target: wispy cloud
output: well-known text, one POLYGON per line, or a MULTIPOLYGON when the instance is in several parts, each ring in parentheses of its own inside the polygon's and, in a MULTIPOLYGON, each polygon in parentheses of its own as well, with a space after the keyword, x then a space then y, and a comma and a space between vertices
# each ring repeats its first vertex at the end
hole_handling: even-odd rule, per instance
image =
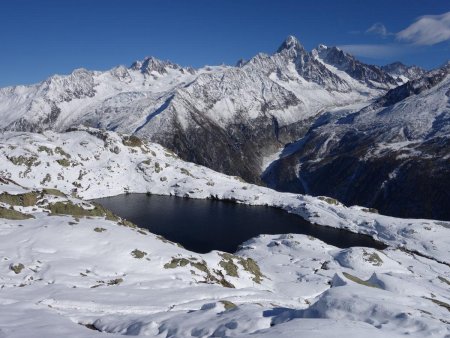
POLYGON ((434 45, 438 43, 450 40, 450 12, 439 15, 429 15, 418 18, 413 24, 396 34, 396 38, 401 41, 407 42, 416 45, 428 45, 426 46, 434 45))
POLYGON ((361 57, 365 57, 375 59, 384 59, 392 57, 397 57, 405 53, 406 49, 401 46, 390 44, 350 44, 346 45, 342 45, 337 47, 353 55, 361 57))
POLYGON ((367 29, 364 33, 378 36, 384 39, 390 37, 389 42, 384 44, 350 44, 337 46, 347 52, 356 56, 382 60, 392 58, 399 57, 408 53, 413 53, 418 51, 420 46, 430 46, 450 40, 450 11, 439 15, 428 15, 419 17, 409 26, 397 33, 390 32, 383 23, 379 22, 375 23, 367 29))
POLYGON ((386 27, 383 23, 378 22, 376 23, 375 23, 365 31, 366 34, 370 34, 379 36, 383 38, 384 38, 390 35, 393 35, 393 33, 389 32, 386 27))

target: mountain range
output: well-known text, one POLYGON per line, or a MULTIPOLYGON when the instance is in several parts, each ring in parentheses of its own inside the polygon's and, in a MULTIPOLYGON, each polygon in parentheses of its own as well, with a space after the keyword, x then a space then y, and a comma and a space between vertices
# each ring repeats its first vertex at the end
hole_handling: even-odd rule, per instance
MULTIPOLYGON (((338 48, 321 45, 308 52, 295 37, 289 36, 272 55, 259 54, 247 61, 242 60, 235 66, 207 66, 195 69, 150 57, 134 62, 130 67, 120 66, 104 72, 79 69, 66 76, 55 75, 40 83, 29 86, 17 86, 0 89, 0 130, 41 132, 45 130, 64 131, 72 127, 82 125, 131 134, 159 143, 177 153, 182 159, 200 164, 230 175, 239 176, 252 183, 266 184, 282 190, 335 196, 346 203, 358 203, 394 215, 410 215, 408 211, 399 211, 385 206, 395 196, 407 194, 402 185, 410 185, 411 180, 397 181, 401 192, 392 195, 379 185, 395 170, 411 159, 404 156, 395 160, 392 165, 377 171, 379 177, 372 183, 370 170, 361 165, 342 167, 337 164, 329 169, 335 173, 336 166, 347 173, 335 176, 335 181, 317 185, 305 179, 308 175, 319 182, 323 181, 316 163, 307 168, 303 162, 305 145, 312 149, 325 141, 321 133, 333 133, 336 125, 343 131, 333 136, 340 153, 335 155, 342 160, 349 144, 364 143, 365 147, 360 147, 356 162, 361 161, 363 152, 374 152, 379 142, 428 141, 426 148, 431 157, 440 158, 443 163, 437 164, 430 159, 419 172, 418 166, 411 166, 412 175, 419 175, 426 169, 429 174, 426 185, 439 184, 448 172, 444 144, 439 153, 435 146, 430 146, 429 137, 446 136, 448 121, 448 96, 442 96, 448 83, 448 66, 434 72, 444 75, 440 78, 417 67, 408 67, 400 63, 380 67, 364 63, 338 48), (407 111, 414 111, 414 99, 427 95, 433 97, 434 93, 439 96, 441 104, 422 106, 421 114, 400 112, 404 100, 411 102, 407 111), (396 130, 405 123, 420 124, 416 114, 426 116, 429 129, 404 127, 402 133, 396 130), (384 138, 367 137, 363 128, 372 130, 375 125, 377 135, 391 135, 384 138), (371 189, 355 189, 355 185, 362 184, 357 180, 366 180, 371 189), (355 167, 362 177, 353 181, 355 167), (378 114, 382 106, 390 114, 378 114), (380 203, 379 195, 388 196, 380 203), (351 138, 345 127, 354 132, 351 138), (316 132, 321 140, 311 137, 316 132), (392 137, 392 133, 399 133, 399 138, 392 137)), ((440 215, 433 210, 442 208, 447 196, 438 192, 437 204, 432 201, 433 209, 423 206, 412 216, 449 218, 447 214, 440 215)), ((427 189, 410 188, 419 203, 428 197, 427 189)), ((330 178, 330 171, 324 170, 322 175, 330 178)))

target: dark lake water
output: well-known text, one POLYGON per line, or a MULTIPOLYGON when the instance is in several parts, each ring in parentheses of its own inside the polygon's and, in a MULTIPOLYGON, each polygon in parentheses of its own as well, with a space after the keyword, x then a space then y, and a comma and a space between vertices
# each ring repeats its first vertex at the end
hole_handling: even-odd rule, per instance
POLYGON ((212 200, 198 200, 175 197, 140 194, 128 194, 94 200, 118 215, 131 221, 141 227, 149 229, 153 233, 161 235, 170 240, 182 244, 186 249, 200 253, 205 253, 215 249, 232 253, 236 251, 239 245, 251 238, 261 234, 284 234, 291 233, 311 235, 329 244, 342 248, 357 246, 373 247, 379 249, 386 248, 383 244, 375 241, 368 236, 355 234, 347 231, 326 227, 311 224, 300 217, 275 208, 260 206, 249 206, 228 202, 212 200))

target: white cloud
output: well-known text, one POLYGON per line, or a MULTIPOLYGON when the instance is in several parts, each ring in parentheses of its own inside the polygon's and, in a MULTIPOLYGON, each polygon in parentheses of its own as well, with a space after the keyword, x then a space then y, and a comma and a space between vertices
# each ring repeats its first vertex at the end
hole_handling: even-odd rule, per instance
POLYGON ((397 39, 417 45, 431 45, 450 40, 450 12, 439 15, 429 15, 418 18, 415 22, 405 29, 396 34, 397 39))
POLYGON ((388 44, 389 45, 373 44, 353 44, 349 45, 342 45, 337 47, 355 56, 372 58, 375 59, 386 59, 392 57, 396 57, 401 55, 405 53, 407 48, 401 46, 388 44))
POLYGON ((384 24, 383 24, 379 22, 375 23, 365 31, 368 34, 378 35, 382 37, 385 37, 389 35, 393 35, 387 29, 384 24))

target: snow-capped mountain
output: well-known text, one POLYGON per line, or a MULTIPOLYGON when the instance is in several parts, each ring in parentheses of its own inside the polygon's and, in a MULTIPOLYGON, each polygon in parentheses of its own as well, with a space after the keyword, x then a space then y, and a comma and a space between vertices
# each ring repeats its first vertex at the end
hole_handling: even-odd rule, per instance
POLYGON ((272 186, 282 190, 332 196, 347 204, 357 204, 376 208, 387 214, 403 217, 425 217, 439 219, 450 219, 449 207, 450 175, 450 62, 441 68, 427 73, 421 77, 391 90, 368 106, 362 109, 337 111, 332 114, 323 115, 301 140, 285 148, 280 159, 265 172, 265 180, 272 186))
POLYGON ((40 131, 48 129, 59 131, 81 124, 133 134, 158 142, 175 151, 183 158, 229 174, 238 175, 250 181, 257 181, 267 158, 285 144, 302 137, 314 119, 326 110, 356 102, 367 102, 397 85, 396 80, 379 68, 365 65, 335 48, 323 47, 308 53, 295 37, 289 36, 273 55, 260 54, 234 67, 229 66, 205 67, 195 70, 150 57, 136 62, 129 68, 121 66, 105 72, 88 71, 80 68, 67 76, 54 76, 39 84, 4 88, 0 90, 0 130, 40 131))
POLYGON ((400 62, 396 62, 383 66, 380 68, 393 77, 404 81, 413 80, 423 76, 426 72, 425 70, 419 67, 415 66, 407 66, 400 62))
POLYGON ((312 54, 326 64, 346 73, 353 78, 364 83, 369 87, 384 89, 389 89, 398 85, 398 82, 402 83, 405 81, 401 80, 397 81, 389 72, 377 66, 365 64, 356 59, 351 55, 336 47, 328 47, 324 45, 320 45, 312 51, 312 54))

